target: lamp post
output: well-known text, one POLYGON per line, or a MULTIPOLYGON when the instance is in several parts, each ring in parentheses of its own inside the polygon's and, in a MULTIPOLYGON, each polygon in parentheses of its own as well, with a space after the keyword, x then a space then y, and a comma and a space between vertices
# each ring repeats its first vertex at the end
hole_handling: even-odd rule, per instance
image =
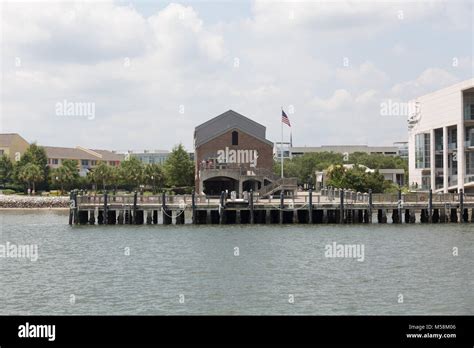
MULTIPOLYGON (((55 180, 57 181, 57 185, 59 182, 59 177, 57 176, 56 175, 55 180)), ((62 186, 60 186, 60 192, 62 195, 63 191, 62 186)))

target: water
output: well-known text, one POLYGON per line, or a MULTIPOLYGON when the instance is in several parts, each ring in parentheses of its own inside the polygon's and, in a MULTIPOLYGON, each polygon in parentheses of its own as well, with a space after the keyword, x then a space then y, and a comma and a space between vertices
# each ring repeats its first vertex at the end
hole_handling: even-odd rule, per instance
POLYGON ((231 314, 291 314, 332 315, 421 314, 474 315, 474 224, 416 225, 345 225, 281 226, 71 226, 67 225, 67 213, 62 211, 0 211, 0 243, 38 244, 39 258, 35 263, 27 259, 0 258, 0 314, 41 315, 94 315, 231 314), (355 259, 325 258, 325 245, 333 243, 364 244, 365 260, 361 263, 355 259), (453 247, 459 247, 459 256, 453 256, 453 247), (398 303, 398 295, 403 294, 403 303, 398 303), (294 296, 294 304, 289 303, 290 294, 294 296), (239 256, 234 255, 235 247, 239 248, 239 256), (127 247, 131 255, 124 255, 127 247))

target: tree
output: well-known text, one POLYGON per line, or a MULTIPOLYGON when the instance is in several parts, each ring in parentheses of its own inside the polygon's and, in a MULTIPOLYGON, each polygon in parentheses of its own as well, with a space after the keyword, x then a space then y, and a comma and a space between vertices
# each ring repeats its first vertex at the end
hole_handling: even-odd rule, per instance
POLYGON ((93 182, 97 185, 101 184, 104 190, 106 190, 107 186, 111 184, 113 179, 113 176, 112 169, 110 166, 103 162, 101 162, 98 166, 93 169, 88 175, 90 176, 92 182, 93 182))
POLYGON ((392 185, 389 181, 385 180, 384 176, 377 171, 373 172, 366 172, 366 168, 357 165, 352 168, 346 168, 341 165, 337 165, 331 166, 327 169, 327 185, 339 188, 351 189, 360 192, 366 192, 370 189, 375 193, 381 193, 390 188, 392 185))
POLYGON ((51 171, 51 178, 52 182, 58 184, 61 190, 61 195, 64 191, 65 186, 70 187, 74 186, 77 182, 79 178, 79 172, 77 166, 77 162, 73 160, 63 160, 61 166, 51 171))
POLYGON ((132 189, 132 190, 138 188, 139 185, 143 183, 143 165, 136 157, 132 157, 127 160, 120 162, 119 173, 120 181, 126 186, 132 189))
POLYGON ((180 145, 174 147, 170 155, 165 163, 164 168, 167 184, 172 187, 176 187, 193 186, 194 178, 194 165, 185 149, 182 144, 178 144, 180 145))
MULTIPOLYGON (((342 164, 343 162, 343 155, 338 153, 330 152, 324 151, 326 152, 307 153, 303 155, 284 160, 284 173, 285 177, 297 177, 299 183, 303 183, 307 182, 309 177, 313 178, 316 171, 322 171, 331 165, 342 164)), ((280 177, 281 172, 281 165, 279 162, 274 165, 274 173, 280 177)))
POLYGON ((40 167, 37 165, 33 163, 28 163, 20 168, 18 175, 19 180, 27 184, 28 188, 28 189, 32 189, 33 194, 35 191, 35 184, 45 179, 43 175, 44 175, 40 167))
POLYGON ((8 156, 4 154, 0 158, 0 181, 3 187, 12 179, 13 173, 13 164, 8 156))
POLYGON ((36 165, 39 169, 41 173, 42 179, 36 183, 46 182, 49 176, 49 170, 47 156, 45 150, 41 147, 34 143, 30 145, 21 158, 17 163, 14 169, 16 179, 23 182, 19 177, 19 175, 22 170, 22 168, 28 164, 32 164, 36 165))
POLYGON ((156 194, 156 188, 160 188, 164 186, 164 184, 165 178, 163 169, 161 165, 154 163, 153 164, 149 164, 145 166, 144 173, 144 180, 146 184, 151 186, 154 194, 155 192, 156 194))

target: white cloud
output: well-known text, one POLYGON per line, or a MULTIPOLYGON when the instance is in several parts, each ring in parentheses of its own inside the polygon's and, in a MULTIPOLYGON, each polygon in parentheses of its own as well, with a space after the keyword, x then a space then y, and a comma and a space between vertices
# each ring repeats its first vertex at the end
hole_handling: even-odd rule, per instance
POLYGON ((408 99, 435 91, 437 89, 445 87, 460 81, 460 79, 451 73, 439 68, 428 68, 421 73, 416 79, 396 84, 391 88, 391 92, 396 96, 408 99))
POLYGON ((336 78, 345 86, 356 88, 380 87, 386 84, 390 80, 387 74, 376 67, 373 63, 369 62, 365 62, 360 65, 361 66, 355 67, 336 68, 336 78))
MULTIPOLYGON (((454 16, 442 18, 446 3, 385 2, 381 4, 370 2, 269 2, 255 1, 248 16, 241 16, 232 21, 211 24, 200 16, 199 3, 188 6, 172 3, 146 17, 130 6, 122 6, 109 2, 69 2, 3 3, 3 49, 2 111, 4 131, 19 132, 29 140, 37 140, 46 145, 71 146, 78 145, 119 149, 140 148, 168 148, 181 140, 190 148, 194 126, 228 109, 234 109, 266 125, 269 139, 279 138, 279 106, 294 105, 296 112, 291 115, 294 143, 320 144, 339 143, 342 139, 384 141, 392 136, 396 141, 406 132, 406 120, 384 120, 379 117, 379 97, 392 94, 410 98, 425 90, 432 90, 472 75, 472 59, 464 51, 466 38, 473 37, 469 30, 451 29, 450 22, 454 16), (410 39, 424 23, 425 31, 432 28, 430 18, 436 18, 444 33, 452 33, 460 43, 453 50, 460 55, 459 67, 450 69, 442 65, 437 55, 416 56, 410 67, 398 64, 391 50, 411 52, 410 39), (54 104, 63 99, 96 103, 96 117, 93 121, 59 118, 54 113, 54 104), (350 55, 350 67, 342 67, 343 54, 350 55), (384 136, 371 130, 387 127, 384 136), (404 16, 403 21, 396 17, 401 8, 404 16), (21 66, 15 66, 15 57, 21 58, 21 66), (234 57, 239 59, 239 67, 234 67, 234 57), (342 132, 341 125, 353 124, 342 132), (185 113, 178 113, 183 104, 185 113), (424 71, 420 66, 432 67, 424 71)), ((424 36, 417 43, 419 52, 441 43, 424 36)), ((450 12, 466 17, 463 5, 450 12)))

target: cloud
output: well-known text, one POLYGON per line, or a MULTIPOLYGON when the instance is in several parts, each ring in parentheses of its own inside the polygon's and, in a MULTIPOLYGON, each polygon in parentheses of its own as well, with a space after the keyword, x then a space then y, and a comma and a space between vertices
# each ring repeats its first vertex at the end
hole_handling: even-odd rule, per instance
POLYGON ((396 84, 391 89, 392 94, 399 97, 404 97, 408 99, 425 94, 461 81, 459 78, 445 70, 438 68, 428 68, 421 73, 416 79, 396 84))
POLYGON ((373 63, 369 62, 365 62, 357 67, 336 68, 336 77, 344 86, 353 87, 363 88, 372 87, 380 87, 386 84, 390 80, 387 74, 376 67, 373 63))
POLYGON ((136 56, 144 53, 147 43, 147 28, 145 19, 131 7, 117 6, 112 1, 105 1, 96 3, 74 2, 28 3, 4 3, 4 40, 2 44, 10 50, 15 50, 17 55, 56 63, 63 62, 86 63, 94 63, 110 59, 119 56, 136 56))
POLYGON ((360 141, 385 142, 406 136, 406 120, 379 118, 380 98, 392 95, 410 99, 417 95, 472 76, 472 58, 465 42, 473 37, 470 29, 462 25, 469 16, 464 4, 395 2, 374 3, 370 2, 269 2, 256 0, 247 12, 225 20, 208 21, 205 10, 219 19, 219 6, 204 6, 199 1, 187 6, 172 2, 145 16, 132 6, 122 6, 114 2, 72 2, 4 3, 2 17, 2 119, 3 131, 18 132, 29 140, 36 140, 45 145, 72 146, 78 145, 126 150, 132 148, 169 148, 181 140, 191 150, 193 127, 228 109, 234 109, 267 126, 267 135, 272 141, 280 137, 279 119, 280 107, 294 107, 295 113, 290 115, 294 142, 312 145, 360 141), (60 117, 55 114, 55 104, 64 100, 96 103, 96 116, 94 120, 60 117), (430 52, 441 44, 435 39, 440 32, 445 39, 453 37, 451 50, 460 58, 458 68, 447 67, 446 58, 430 52), (426 55, 413 55, 409 64, 400 64, 392 49, 396 52, 427 52, 426 55), (346 54, 351 59, 348 68, 341 64, 346 54), (458 27, 450 25, 460 15, 458 27), (403 20, 397 16, 403 10, 403 20))
POLYGON ((184 59, 189 59, 188 54, 196 52, 204 55, 213 61, 219 61, 225 56, 224 41, 221 36, 206 29, 198 15, 190 6, 186 7, 181 5, 172 3, 163 10, 148 19, 148 21, 153 31, 155 41, 157 44, 157 49, 164 54, 170 55, 174 58, 180 57, 184 59))

